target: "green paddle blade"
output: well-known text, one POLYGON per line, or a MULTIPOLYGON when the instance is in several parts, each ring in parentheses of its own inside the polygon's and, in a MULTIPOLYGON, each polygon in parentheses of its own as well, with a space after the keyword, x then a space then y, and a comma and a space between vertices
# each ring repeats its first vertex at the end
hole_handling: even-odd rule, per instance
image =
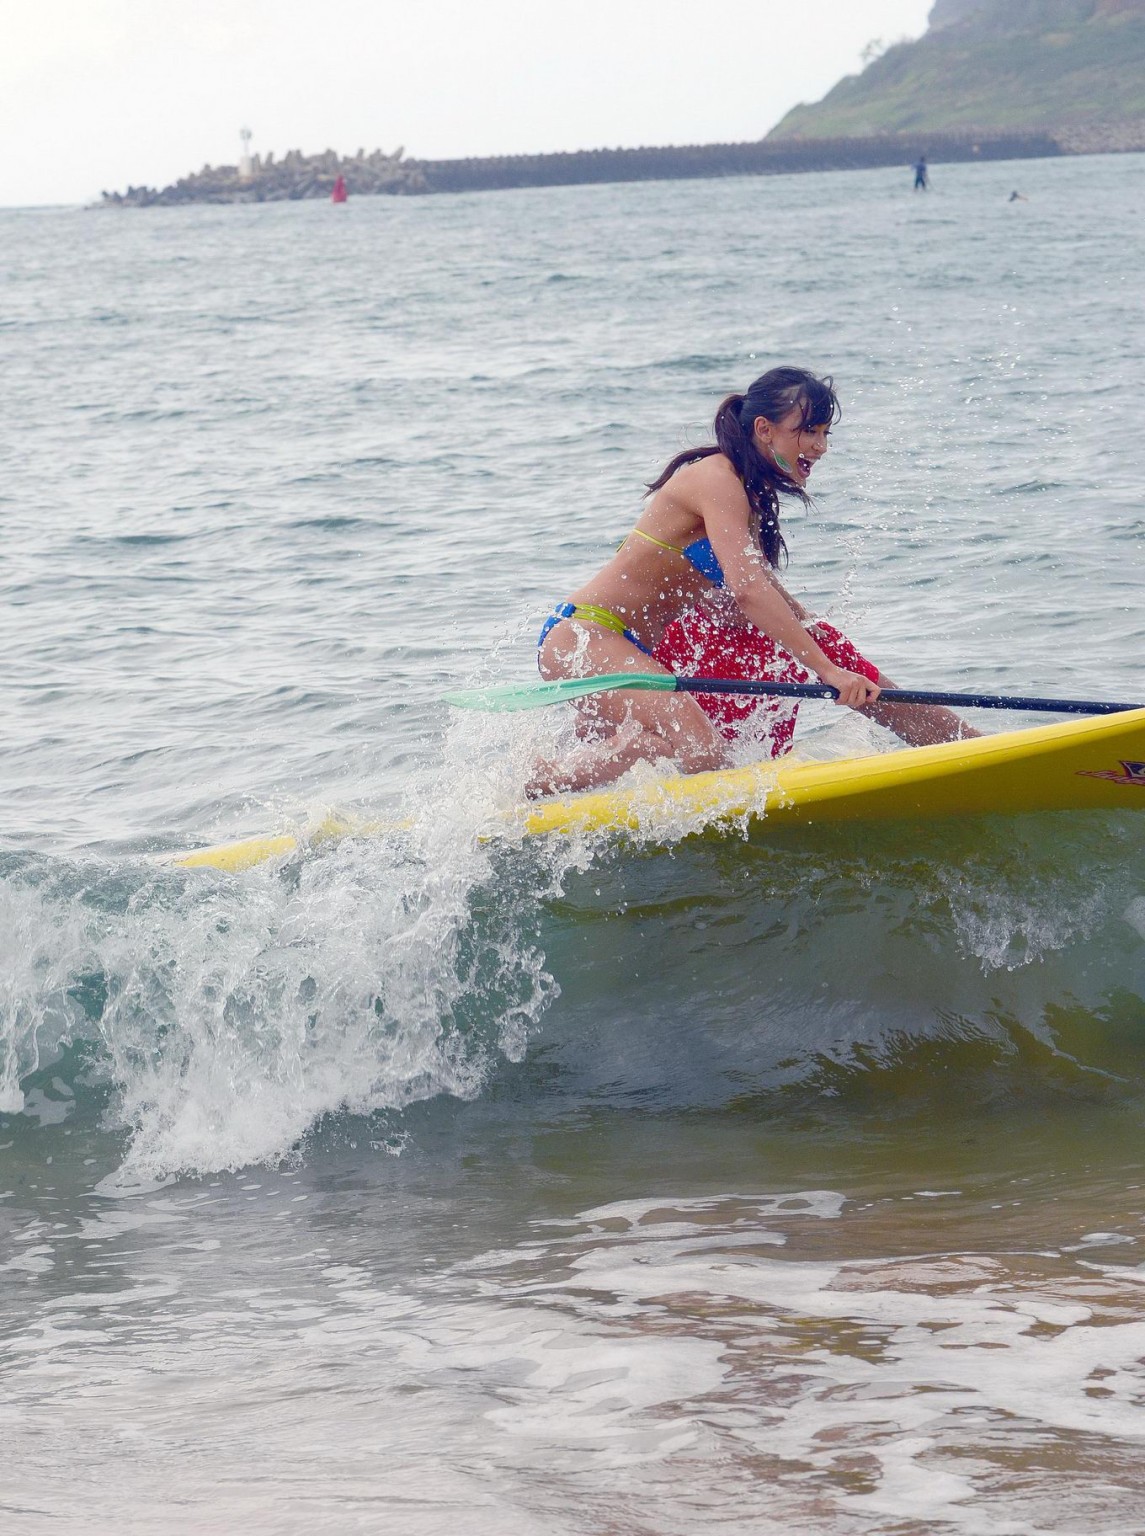
POLYGON ((523 710, 572 701, 597 693, 619 689, 672 692, 676 690, 676 678, 669 674, 631 674, 623 673, 520 685, 502 685, 479 689, 452 692, 444 695, 444 702, 455 707, 500 712, 523 710))

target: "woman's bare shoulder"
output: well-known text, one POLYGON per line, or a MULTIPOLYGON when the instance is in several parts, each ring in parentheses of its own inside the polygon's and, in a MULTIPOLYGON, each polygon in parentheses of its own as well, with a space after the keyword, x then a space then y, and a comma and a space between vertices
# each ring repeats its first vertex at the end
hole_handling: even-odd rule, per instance
POLYGON ((742 488, 742 484, 730 460, 721 452, 683 464, 673 475, 664 488, 672 491, 683 500, 689 500, 699 496, 707 496, 731 487, 742 488))
POLYGON ((676 500, 702 516, 714 506, 722 508, 746 506, 747 500, 743 485, 731 461, 722 452, 682 465, 663 489, 672 491, 676 500))

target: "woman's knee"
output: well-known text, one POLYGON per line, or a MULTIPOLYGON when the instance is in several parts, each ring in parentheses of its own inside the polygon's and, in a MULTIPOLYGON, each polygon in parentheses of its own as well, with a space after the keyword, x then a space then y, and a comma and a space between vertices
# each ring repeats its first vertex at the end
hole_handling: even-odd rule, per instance
POLYGON ((732 760, 725 741, 717 737, 713 742, 696 743, 676 752, 675 756, 684 772, 692 773, 715 771, 728 767, 732 760))
POLYGON ((672 754, 687 772, 711 771, 727 766, 731 760, 728 744, 716 730, 695 701, 689 698, 677 698, 668 712, 662 731, 672 754))

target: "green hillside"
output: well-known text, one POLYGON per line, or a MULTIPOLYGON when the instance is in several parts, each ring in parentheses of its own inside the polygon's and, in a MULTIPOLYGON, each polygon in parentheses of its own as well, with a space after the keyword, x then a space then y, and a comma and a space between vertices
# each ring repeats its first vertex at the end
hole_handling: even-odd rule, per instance
POLYGON ((924 38, 892 47, 857 76, 846 77, 819 103, 795 107, 768 138, 851 136, 917 130, 1058 128, 1066 125, 1145 118, 1145 0, 937 0, 924 38))

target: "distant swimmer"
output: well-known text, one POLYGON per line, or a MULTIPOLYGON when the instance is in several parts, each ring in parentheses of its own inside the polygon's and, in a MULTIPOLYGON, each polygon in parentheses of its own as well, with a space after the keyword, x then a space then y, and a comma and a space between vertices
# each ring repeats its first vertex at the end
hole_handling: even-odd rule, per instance
POLYGON ((1027 198, 1016 190, 1012 191, 1008 200, 1011 203, 1018 201, 1028 201, 1028 198, 1027 198))
POLYGON ((915 178, 914 183, 914 190, 929 190, 929 181, 927 160, 924 154, 914 165, 915 178))

